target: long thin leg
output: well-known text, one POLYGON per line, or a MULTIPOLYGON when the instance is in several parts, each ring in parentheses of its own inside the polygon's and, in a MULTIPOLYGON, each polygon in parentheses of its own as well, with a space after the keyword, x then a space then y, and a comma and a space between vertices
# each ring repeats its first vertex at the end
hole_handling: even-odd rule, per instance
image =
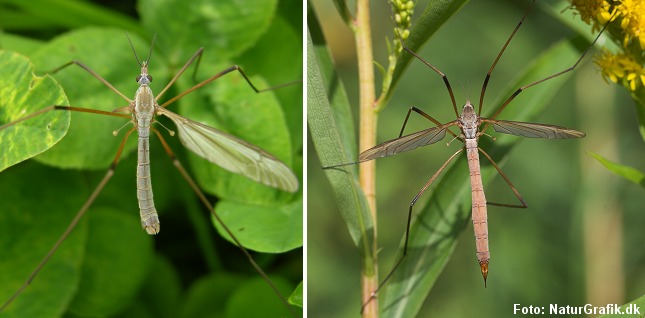
MULTIPOLYGON (((234 71, 238 71, 243 77, 252 89, 257 93, 273 90, 279 88, 297 83, 302 81, 296 81, 274 86, 264 89, 260 90, 252 83, 248 77, 241 68, 237 65, 233 65, 225 70, 214 75, 190 88, 181 93, 162 104, 160 107, 166 107, 184 96, 198 89, 219 78, 229 73, 234 71)), ((192 62, 196 56, 195 54, 188 62, 192 62)))
MULTIPOLYGON (((413 106, 409 109, 405 119, 399 135, 400 139, 403 135, 404 130, 407 123, 410 115, 412 111, 414 111, 419 114, 436 124, 438 126, 444 125, 431 116, 419 109, 413 106)), ((457 135, 453 132, 451 130, 447 129, 448 132, 455 137, 457 137, 457 135)))
POLYGON ((58 249, 63 242, 70 234, 92 204, 113 175, 119 159, 122 153, 126 141, 130 135, 136 129, 132 129, 124 136, 117 153, 110 167, 95 189, 75 216, 71 222, 63 233, 45 256, 36 267, 22 286, 0 307, 0 312, 1 312, 14 301, 33 280, 44 266, 58 249))
POLYGON ((523 16, 512 32, 491 66, 484 80, 480 96, 479 104, 478 115, 481 115, 481 112, 483 104, 484 97, 488 82, 495 67, 510 42, 522 24, 528 14, 531 10, 536 0, 533 0, 530 5, 525 12, 523 16))
MULTIPOLYGON (((395 32, 399 39, 401 43, 403 49, 419 60, 434 71, 439 75, 440 75, 449 93, 453 107, 456 116, 459 117, 459 113, 457 108, 455 99, 454 94, 448 79, 446 75, 437 68, 422 58, 406 46, 404 41, 396 28, 395 27, 395 32)), ((391 19, 394 20, 393 12, 391 10, 391 19)))
MULTIPOLYGON (((569 72, 574 70, 586 55, 593 47, 611 21, 610 19, 595 38, 591 44, 582 54, 579 58, 573 65, 568 68, 564 70, 551 75, 544 78, 521 87, 516 90, 496 111, 489 119, 495 119, 508 104, 518 95, 523 91, 528 88, 536 85, 548 80, 552 79, 569 72)), ((484 132, 490 126, 490 122, 486 122, 481 132, 484 132)))
POLYGON ((440 75, 445 85, 448 90, 455 113, 457 117, 459 117, 459 113, 457 108, 455 99, 454 94, 448 79, 446 75, 434 66, 428 62, 426 61, 414 52, 406 47, 407 46, 403 45, 403 49, 418 59, 427 66, 429 67, 433 70, 439 75, 440 75))
POLYGON ((73 64, 77 65, 85 70, 100 81, 109 88, 120 96, 129 103, 132 103, 132 100, 127 97, 118 90, 111 84, 106 80, 91 69, 87 66, 79 61, 73 60, 51 71, 50 73, 53 74, 73 64))
POLYGON ((99 114, 117 117, 126 118, 132 118, 129 115, 111 112, 99 110, 67 106, 57 105, 52 105, 37 111, 24 117, 8 123, 4 125, 0 126, 0 130, 4 129, 8 127, 37 116, 43 113, 54 110, 58 110, 75 111, 89 113, 99 114))
POLYGON ((155 100, 158 101, 163 94, 169 89, 184 72, 194 61, 195 59, 199 59, 195 67, 193 78, 196 74, 197 70, 197 68, 201 59, 202 53, 203 55, 204 48, 202 47, 197 50, 193 55, 175 75, 162 91, 156 96, 155 100))
MULTIPOLYGON (((219 73, 218 73, 188 89, 162 104, 161 107, 166 107, 177 100, 197 89, 231 72, 236 70, 241 74, 252 89, 257 93, 273 90, 300 82, 301 80, 286 83, 260 90, 252 83, 248 77, 239 66, 235 65, 219 73)), ((204 48, 202 47, 196 51, 193 55, 175 75, 162 91, 156 96, 155 100, 159 100, 162 95, 168 90, 193 62, 197 59, 197 61, 193 75, 193 78, 195 78, 204 48)))
POLYGON ((377 288, 371 295, 369 299, 363 304, 361 310, 361 314, 366 305, 367 305, 374 299, 377 297, 377 294, 391 277, 396 270, 401 264, 407 254, 408 243, 412 216, 413 208, 416 203, 421 196, 434 181, 443 170, 458 154, 462 152, 466 148, 461 148, 447 159, 444 163, 430 179, 418 193, 410 203, 406 227, 403 254, 395 264, 390 272, 386 275, 385 279, 381 282, 377 288))
POLYGON ((214 208, 201 190, 176 157, 174 153, 158 130, 154 128, 151 128, 159 138, 164 148, 174 165, 179 171, 183 177, 194 191, 205 206, 217 221, 220 224, 242 252, 254 268, 267 283, 270 287, 278 296, 290 313, 295 317, 297 316, 289 304, 284 296, 283 296, 264 271, 255 261, 252 256, 248 251, 235 236, 232 232, 215 212, 214 208))
POLYGON ((506 204, 490 202, 487 202, 488 205, 492 205, 497 206, 515 208, 527 208, 528 206, 527 204, 510 180, 502 171, 499 167, 489 155, 482 149, 478 146, 478 150, 490 161, 497 171, 503 178, 510 187, 513 192, 518 199, 522 205, 506 204))

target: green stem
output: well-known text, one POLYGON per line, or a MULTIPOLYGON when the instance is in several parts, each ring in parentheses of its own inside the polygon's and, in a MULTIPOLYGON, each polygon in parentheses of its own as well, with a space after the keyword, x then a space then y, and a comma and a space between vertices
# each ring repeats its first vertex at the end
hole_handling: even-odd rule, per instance
MULTIPOLYGON (((360 100, 360 116, 359 149, 363 150, 368 149, 375 145, 376 139, 377 115, 375 111, 375 90, 373 60, 370 21, 369 0, 358 0, 357 9, 352 28, 355 35, 358 64, 360 100)), ((375 181, 375 164, 373 160, 360 165, 359 172, 359 183, 367 199, 370 208, 373 221, 373 238, 366 240, 372 242, 362 254, 362 272, 361 276, 362 296, 363 304, 368 303, 363 310, 363 317, 378 317, 378 304, 377 299, 369 299, 378 286, 377 256, 377 227, 375 181)))

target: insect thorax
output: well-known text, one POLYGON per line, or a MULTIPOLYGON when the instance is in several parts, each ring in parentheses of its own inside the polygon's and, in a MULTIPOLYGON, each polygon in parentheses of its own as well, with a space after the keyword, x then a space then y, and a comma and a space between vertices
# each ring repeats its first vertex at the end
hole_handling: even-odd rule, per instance
POLYGON ((480 124, 480 120, 479 116, 475 113, 473 105, 468 100, 462 110, 462 112, 459 118, 459 125, 466 139, 474 139, 477 137, 478 129, 480 124))

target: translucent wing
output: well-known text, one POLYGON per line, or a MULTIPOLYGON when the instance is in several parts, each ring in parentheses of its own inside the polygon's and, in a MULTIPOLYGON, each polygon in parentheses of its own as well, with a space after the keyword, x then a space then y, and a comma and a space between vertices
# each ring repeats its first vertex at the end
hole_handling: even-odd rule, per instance
POLYGON ((531 138, 565 139, 568 138, 580 138, 585 136, 585 133, 575 130, 559 126, 542 124, 497 120, 483 119, 481 120, 492 124, 495 131, 502 133, 509 134, 531 138))
POLYGON ((385 142, 363 152, 359 156, 359 162, 361 162, 383 157, 394 155, 403 152, 412 150, 419 147, 435 143, 441 140, 445 137, 447 128, 457 123, 454 121, 444 125, 423 130, 418 132, 385 142))
POLYGON ((296 176, 286 165, 265 151, 234 136, 180 116, 164 108, 158 108, 157 112, 168 117, 176 124, 182 144, 200 156, 215 164, 229 171, 243 175, 255 181, 290 192, 296 192, 299 186, 296 176))

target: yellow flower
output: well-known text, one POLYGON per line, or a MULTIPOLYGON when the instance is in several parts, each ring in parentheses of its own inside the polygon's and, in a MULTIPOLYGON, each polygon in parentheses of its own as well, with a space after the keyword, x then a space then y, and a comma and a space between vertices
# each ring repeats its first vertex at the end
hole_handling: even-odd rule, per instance
POLYGON ((593 30, 597 31, 611 20, 615 20, 621 26, 613 28, 610 35, 622 44, 621 52, 616 54, 605 51, 595 61, 602 71, 603 78, 622 85, 632 91, 645 85, 645 69, 643 65, 643 57, 642 50, 645 50, 645 0, 571 0, 571 7, 577 9, 583 22, 593 25, 593 30), (636 52, 639 45, 641 52, 636 52))
POLYGON ((638 67, 633 70, 629 72, 625 79, 626 79, 628 86, 631 91, 636 91, 637 88, 641 86, 645 86, 645 69, 643 69, 640 65, 636 64, 634 64, 638 67))
POLYGON ((616 7, 618 13, 622 19, 620 25, 624 32, 623 44, 624 48, 628 46, 630 41, 634 39, 638 40, 641 49, 645 49, 645 0, 622 0, 616 7))
POLYGON ((588 24, 593 24, 593 31, 597 31, 608 22, 615 12, 617 8, 612 8, 609 2, 610 0, 570 0, 572 8, 576 9, 580 14, 581 20, 588 24))
POLYGON ((620 57, 611 53, 612 52, 604 51, 601 56, 596 58, 595 63, 601 68, 603 79, 607 80, 608 79, 617 84, 619 80, 623 78, 625 74, 625 70, 622 66, 620 57))
POLYGON ((601 67, 603 79, 607 80, 608 79, 615 83, 621 83, 630 90, 634 91, 641 86, 645 86, 645 69, 642 65, 638 63, 630 56, 626 54, 615 54, 605 51, 602 55, 595 60, 596 64, 601 67))

